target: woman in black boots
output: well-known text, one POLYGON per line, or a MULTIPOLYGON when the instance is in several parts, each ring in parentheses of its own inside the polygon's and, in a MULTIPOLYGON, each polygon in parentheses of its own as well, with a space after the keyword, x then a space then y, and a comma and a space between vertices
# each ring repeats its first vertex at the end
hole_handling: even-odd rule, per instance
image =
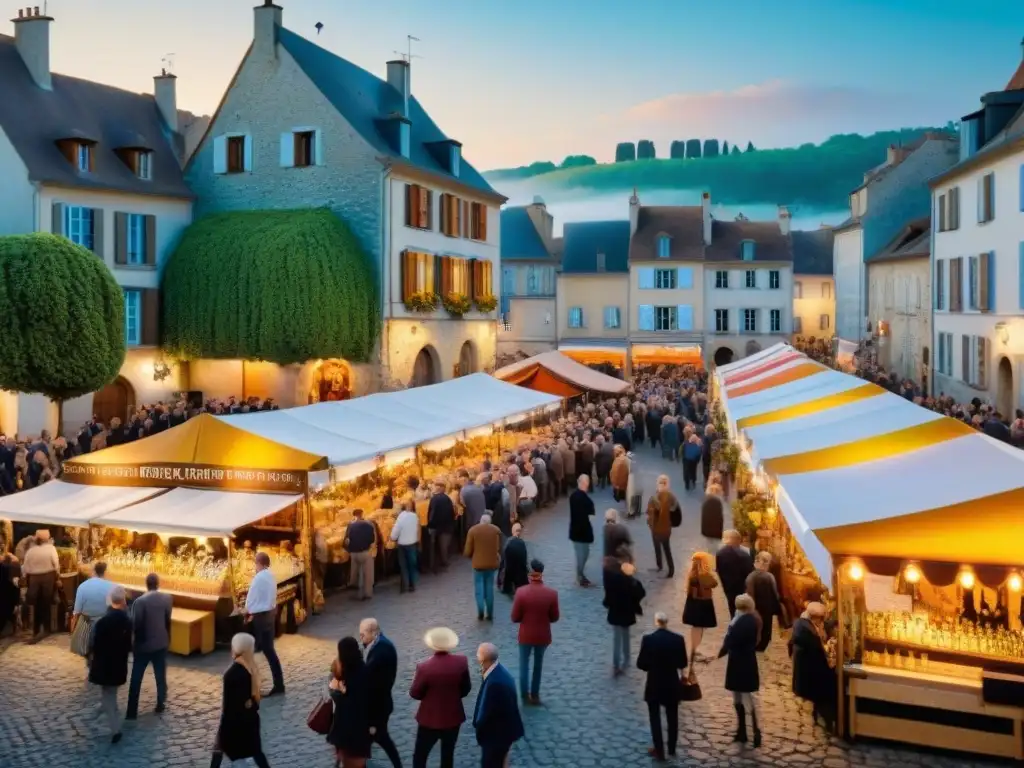
POLYGON ((748 741, 746 723, 747 713, 751 718, 753 733, 753 747, 761 747, 761 733, 758 722, 755 696, 759 689, 759 674, 756 653, 762 623, 754 608, 754 601, 749 595, 743 594, 736 597, 735 604, 736 612, 728 628, 719 657, 728 655, 725 683, 725 688, 732 693, 739 726, 732 741, 744 744, 748 741))

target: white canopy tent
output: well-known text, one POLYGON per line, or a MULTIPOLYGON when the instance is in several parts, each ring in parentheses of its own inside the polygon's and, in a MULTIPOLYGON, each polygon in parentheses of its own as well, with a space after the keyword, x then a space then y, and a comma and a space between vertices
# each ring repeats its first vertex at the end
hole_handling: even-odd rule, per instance
POLYGON ((720 378, 736 373, 744 369, 768 362, 771 359, 780 355, 785 354, 794 349, 787 343, 783 342, 779 342, 755 354, 745 357, 738 361, 724 365, 717 366, 716 371, 720 378))
POLYGON ((729 421, 734 423, 744 418, 761 414, 803 403, 818 398, 842 393, 866 384, 853 377, 833 371, 826 372, 732 399, 728 404, 729 421))
POLYGON ((153 488, 95 486, 71 484, 59 481, 52 481, 32 489, 0 498, 0 514, 15 520, 40 524, 79 527, 88 526, 91 521, 115 510, 165 494, 167 489, 153 488))

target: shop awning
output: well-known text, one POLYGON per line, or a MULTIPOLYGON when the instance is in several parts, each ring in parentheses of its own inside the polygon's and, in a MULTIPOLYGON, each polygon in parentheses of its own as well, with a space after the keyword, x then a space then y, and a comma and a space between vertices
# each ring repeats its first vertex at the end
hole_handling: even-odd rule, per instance
MULTIPOLYGON (((765 417, 796 405, 816 402, 823 407, 828 407, 828 403, 822 401, 822 398, 837 396, 865 385, 864 381, 836 372, 826 370, 819 375, 804 378, 744 396, 731 399, 728 404, 729 415, 738 422, 737 426, 741 428, 752 425, 755 419, 760 416, 765 417)), ((799 414, 790 411, 784 411, 788 418, 792 418, 799 414)), ((881 388, 876 388, 879 393, 884 392, 881 388)))
POLYGON ((720 377, 724 377, 734 373, 762 363, 793 350, 793 349, 788 343, 780 342, 772 346, 734 362, 716 367, 716 371, 720 377))
POLYGON ((701 346, 697 344, 663 345, 646 344, 634 344, 631 349, 631 355, 634 365, 688 365, 703 366, 703 356, 701 346))
MULTIPOLYGON (((281 510, 301 500, 301 495, 230 492, 184 488, 176 488, 143 502, 116 511, 93 520, 95 524, 119 528, 136 532, 172 534, 190 536, 231 536, 235 530, 281 510)), ((108 488, 96 490, 121 490, 108 488)))
POLYGON ((577 362, 558 352, 546 352, 497 370, 494 374, 496 378, 511 384, 563 397, 572 397, 587 391, 592 391, 610 394, 620 394, 629 389, 630 384, 622 380, 603 374, 577 362))
POLYGON ((610 364, 620 368, 624 367, 626 356, 626 340, 617 340, 588 342, 582 341, 559 344, 558 352, 575 361, 586 365, 593 364, 610 364))
POLYGON ((107 487, 80 485, 55 480, 32 489, 0 498, 0 515, 21 522, 78 527, 87 526, 93 519, 128 506, 165 494, 166 490, 161 488, 107 487))

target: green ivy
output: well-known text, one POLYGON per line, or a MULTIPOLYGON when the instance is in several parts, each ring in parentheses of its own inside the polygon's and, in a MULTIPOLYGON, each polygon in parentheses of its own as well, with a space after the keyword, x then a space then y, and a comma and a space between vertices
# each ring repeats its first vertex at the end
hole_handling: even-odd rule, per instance
POLYGON ((371 262, 346 224, 327 209, 234 212, 209 215, 189 226, 163 273, 163 346, 168 353, 184 358, 253 359, 288 364, 320 358, 340 358, 360 362, 368 360, 374 349, 380 325, 380 310, 371 262))
POLYGON ((63 237, 42 233, 0 237, 0 357, 0 388, 27 393, 40 393, 54 400, 70 399, 99 390, 116 378, 125 358, 123 291, 104 262, 92 252, 63 237))

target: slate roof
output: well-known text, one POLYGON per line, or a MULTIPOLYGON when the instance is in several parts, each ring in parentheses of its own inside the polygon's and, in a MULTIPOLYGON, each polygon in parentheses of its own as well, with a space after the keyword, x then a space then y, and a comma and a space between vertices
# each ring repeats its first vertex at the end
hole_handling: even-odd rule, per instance
POLYGON ((794 263, 793 272, 797 275, 834 275, 833 260, 834 231, 830 228, 823 228, 816 230, 809 231, 797 230, 791 231, 791 237, 794 263))
POLYGON ((70 187, 185 198, 193 197, 184 180, 179 162, 178 141, 163 121, 152 95, 134 93, 106 85, 59 74, 52 74, 52 92, 36 86, 17 50, 13 36, 0 35, 0 125, 27 168, 30 181, 70 187), (80 173, 64 156, 55 142, 76 137, 87 138, 96 142, 93 148, 93 171, 80 173), (152 150, 151 180, 140 179, 115 153, 114 149, 140 143, 152 150))
POLYGON ((703 233, 703 215, 701 206, 641 206, 638 212, 637 229, 629 246, 629 262, 652 261, 667 261, 658 257, 658 238, 663 234, 671 237, 671 244, 669 261, 676 260, 698 261, 704 258, 703 233))
POLYGON ((755 242, 754 255, 754 262, 766 262, 792 261, 793 255, 789 237, 781 232, 777 221, 723 221, 713 220, 712 225, 712 243, 704 249, 704 260, 718 263, 727 262, 741 262, 742 243, 749 240, 755 242))
POLYGON ((530 216, 526 206, 504 207, 500 213, 500 259, 523 260, 550 260, 551 256, 530 216))
POLYGON ((463 158, 460 162, 459 177, 452 176, 427 145, 449 139, 432 120, 414 96, 409 98, 410 142, 410 156, 407 161, 378 129, 378 122, 401 110, 401 97, 398 91, 385 80, 330 52, 286 28, 278 27, 278 41, 333 106, 380 155, 398 162, 408 162, 419 169, 455 180, 489 195, 501 197, 472 165, 463 158))
POLYGON ((865 261, 870 263, 875 262, 888 261, 905 258, 913 258, 928 257, 930 253, 930 240, 931 224, 930 217, 922 217, 908 222, 892 240, 878 252, 867 257, 865 261))
POLYGON ((630 243, 630 221, 597 221, 568 223, 564 224, 564 248, 562 260, 562 273, 588 273, 597 274, 597 253, 605 253, 605 273, 619 273, 628 272, 630 243))

